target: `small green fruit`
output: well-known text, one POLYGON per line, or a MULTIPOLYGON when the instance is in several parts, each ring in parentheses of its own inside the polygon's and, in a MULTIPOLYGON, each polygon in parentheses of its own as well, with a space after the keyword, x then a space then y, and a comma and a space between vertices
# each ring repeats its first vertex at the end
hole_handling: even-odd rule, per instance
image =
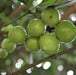
POLYGON ((16 44, 13 43, 8 40, 10 39, 4 39, 2 42, 1 47, 6 50, 6 51, 10 53, 11 52, 16 48, 16 44))
MULTIPOLYGON (((7 26, 6 26, 1 29, 1 31, 8 31, 9 32, 13 27, 11 24, 7 26)), ((8 37, 8 35, 6 34, 3 35, 6 37, 8 37)))
POLYGON ((0 48, 0 58, 6 58, 8 54, 4 49, 0 48))
POLYGON ((56 25, 59 21, 59 14, 57 10, 57 9, 50 7, 52 8, 47 8, 42 11, 41 16, 42 20, 48 25, 56 25))
POLYGON ((56 26, 55 31, 55 33, 58 39, 64 42, 69 42, 73 40, 75 38, 76 34, 76 29, 74 25, 72 25, 74 24, 69 21, 62 21, 56 26))
POLYGON ((39 41, 40 47, 40 48, 44 50, 44 52, 50 55, 56 53, 58 49, 59 45, 59 43, 55 36, 51 34, 47 33, 41 36, 39 41))
POLYGON ((17 44, 19 43, 23 43, 26 39, 26 32, 24 28, 20 26, 15 26, 17 27, 13 27, 10 31, 8 35, 9 41, 17 44))
POLYGON ((27 28, 27 30, 28 34, 34 37, 38 37, 42 35, 45 31, 45 24, 39 19, 33 19, 35 20, 31 20, 28 25, 27 28))
POLYGON ((11 24, 7 26, 6 26, 1 29, 3 31, 10 31, 13 27, 11 24))
POLYGON ((39 38, 35 38, 31 37, 27 39, 25 43, 25 47, 30 51, 35 51, 39 50, 39 38))

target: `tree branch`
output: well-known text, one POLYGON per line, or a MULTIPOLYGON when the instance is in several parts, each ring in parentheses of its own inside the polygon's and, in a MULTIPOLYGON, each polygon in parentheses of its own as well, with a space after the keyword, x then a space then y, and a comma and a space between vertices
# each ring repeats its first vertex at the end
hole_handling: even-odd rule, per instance
POLYGON ((8 32, 6 31, 0 31, 0 34, 8 34, 8 32))
MULTIPOLYGON (((21 5, 9 15, 8 18, 11 19, 16 15, 20 13, 22 10, 26 8, 26 5, 21 5)), ((0 24, 1 25, 4 23, 1 19, 0 24)))
POLYGON ((64 20, 68 18, 72 13, 76 13, 76 4, 75 4, 69 8, 61 17, 61 20, 64 20))
MULTIPOLYGON (((12 75, 18 75, 22 72, 26 70, 39 64, 43 62, 51 60, 58 57, 59 56, 63 54, 67 53, 76 49, 76 45, 75 47, 70 48, 63 51, 49 56, 33 64, 27 66, 21 69, 16 72, 12 73, 12 75)), ((9 75, 10 75, 10 74, 9 73, 9 75)))

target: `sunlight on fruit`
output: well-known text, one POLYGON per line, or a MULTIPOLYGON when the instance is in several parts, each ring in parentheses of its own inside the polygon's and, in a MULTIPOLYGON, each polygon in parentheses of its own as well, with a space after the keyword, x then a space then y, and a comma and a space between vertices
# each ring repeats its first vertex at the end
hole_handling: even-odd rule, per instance
POLYGON ((74 72, 71 70, 70 69, 67 73, 67 75, 74 75, 74 72))
POLYGON ((25 71, 30 74, 31 72, 32 74, 32 68, 30 68, 25 71))
POLYGON ((72 21, 76 21, 76 14, 71 14, 70 17, 72 21))
POLYGON ((58 71, 62 71, 63 69, 63 65, 60 65, 57 67, 58 71))
POLYGON ((24 61, 22 59, 18 59, 17 63, 15 65, 16 68, 19 69, 20 69, 22 64, 23 64, 24 61))
POLYGON ((52 65, 51 64, 50 62, 45 62, 44 66, 43 64, 43 69, 48 70, 46 69, 50 69, 48 68, 52 65))
POLYGON ((43 65, 42 64, 42 63, 39 64, 35 66, 38 68, 39 68, 43 65))
POLYGON ((1 75, 6 75, 6 72, 1 72, 1 75))

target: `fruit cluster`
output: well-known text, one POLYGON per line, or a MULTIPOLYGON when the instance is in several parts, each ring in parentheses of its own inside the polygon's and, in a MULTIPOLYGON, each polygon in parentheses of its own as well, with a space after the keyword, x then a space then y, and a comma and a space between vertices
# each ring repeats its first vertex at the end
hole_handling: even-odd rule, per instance
MULTIPOLYGON (((59 16, 60 18, 59 13, 56 8, 50 7, 52 8, 47 8, 42 11, 41 14, 41 19, 34 19, 29 22, 27 28, 27 30, 26 30, 21 26, 15 26, 9 25, 3 28, 2 27, 2 31, 6 31, 10 32, 8 34, 8 38, 6 38, 2 41, 1 45, 0 54, 0 58, 4 58, 6 57, 8 53, 11 53, 14 49, 15 51, 16 45, 16 44, 20 44, 25 42, 25 46, 27 49, 28 50, 32 52, 32 51, 36 51, 40 49, 42 49, 45 53, 50 55, 56 53, 57 53, 57 52, 59 48, 59 42, 70 42, 75 38, 76 34, 76 27, 71 22, 66 20, 60 21, 59 16), (46 28, 49 24, 50 27, 53 26, 55 27, 54 32, 56 33, 50 33, 46 32, 46 28)), ((6 36, 5 34, 4 36, 6 36)))

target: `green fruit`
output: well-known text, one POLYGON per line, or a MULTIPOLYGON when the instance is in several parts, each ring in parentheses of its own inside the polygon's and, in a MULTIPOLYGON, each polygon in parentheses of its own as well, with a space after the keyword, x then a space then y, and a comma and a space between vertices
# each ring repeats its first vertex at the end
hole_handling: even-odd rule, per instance
POLYGON ((41 36, 39 41, 40 47, 40 48, 44 50, 44 52, 50 55, 56 53, 58 49, 59 45, 59 43, 55 36, 51 34, 47 33, 41 36))
MULTIPOLYGON (((7 26, 6 26, 1 29, 1 31, 8 31, 9 32, 13 27, 11 24, 7 26)), ((6 37, 8 37, 8 35, 6 34, 3 35, 6 37)))
POLYGON ((58 39, 64 42, 69 42, 73 40, 75 38, 76 34, 76 29, 74 25, 72 25, 74 24, 69 21, 62 21, 56 26, 55 31, 55 33, 58 39))
POLYGON ((8 40, 10 39, 4 39, 2 42, 1 47, 6 50, 6 51, 10 53, 11 52, 16 48, 16 44, 13 43, 8 40))
POLYGON ((0 48, 0 58, 6 58, 8 54, 4 49, 0 48))
POLYGON ((35 38, 31 37, 27 39, 25 43, 25 47, 30 51, 35 51, 39 50, 39 38, 35 38))
POLYGON ((38 37, 42 35, 45 31, 45 24, 39 19, 33 19, 35 20, 31 20, 28 25, 27 28, 27 30, 28 34, 34 37, 38 37))
POLYGON ((10 31, 13 27, 11 24, 7 26, 6 26, 1 29, 3 31, 10 31))
POLYGON ((59 14, 57 10, 58 9, 56 9, 52 7, 51 8, 47 8, 42 11, 41 16, 42 20, 48 25, 56 25, 59 21, 59 14))
POLYGON ((20 26, 15 26, 17 27, 13 27, 10 31, 8 35, 9 41, 17 44, 19 43, 23 43, 26 39, 26 33, 24 28, 20 26))

